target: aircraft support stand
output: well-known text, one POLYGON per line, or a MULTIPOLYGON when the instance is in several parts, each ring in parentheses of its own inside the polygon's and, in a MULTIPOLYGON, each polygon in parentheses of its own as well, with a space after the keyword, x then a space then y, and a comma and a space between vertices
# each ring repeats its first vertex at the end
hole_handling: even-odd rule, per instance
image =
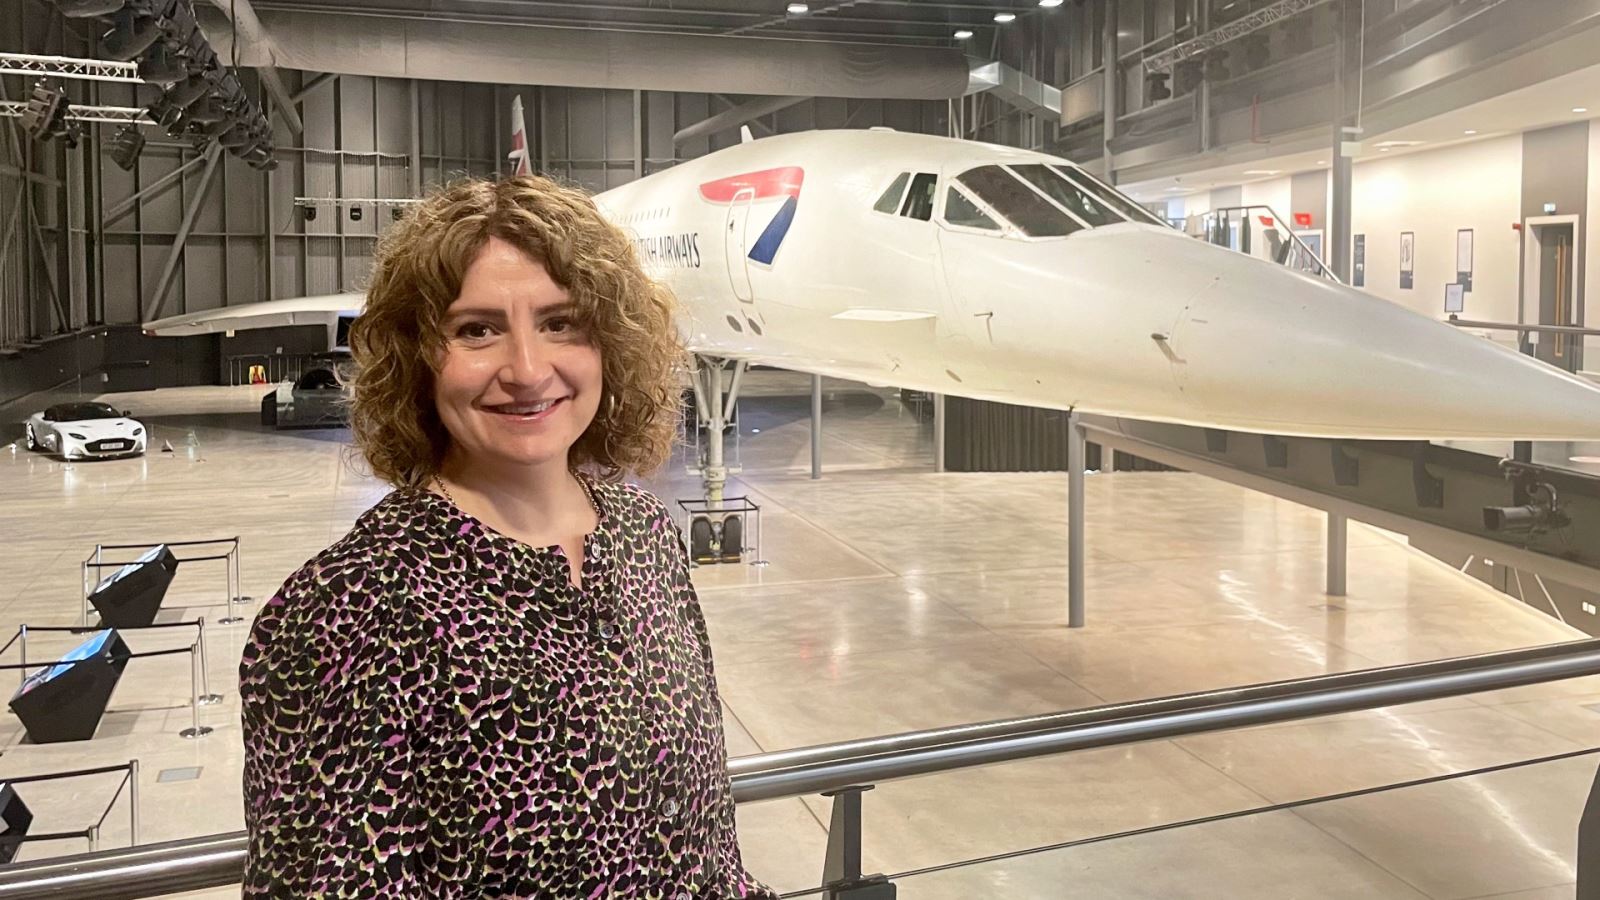
POLYGON ((1068 570, 1068 628, 1082 628, 1085 624, 1085 507, 1084 489, 1086 457, 1086 433, 1081 424, 1077 413, 1073 411, 1069 413, 1068 430, 1068 508, 1069 549, 1068 570))
POLYGON ((811 478, 815 480, 820 479, 822 475, 821 437, 822 419, 822 375, 813 375, 811 387, 811 478))
POLYGON ((699 424, 705 429, 707 443, 703 458, 699 461, 706 499, 713 509, 722 503, 728 472, 725 460, 725 430, 732 418, 739 391, 747 365, 746 361, 733 361, 726 397, 723 393, 724 371, 730 361, 718 358, 697 356, 693 384, 699 424))
POLYGON ((1341 513, 1327 512, 1326 592, 1329 597, 1345 597, 1347 590, 1347 556, 1348 518, 1341 513))
POLYGON ((945 394, 933 394, 934 432, 934 466, 936 472, 941 473, 946 472, 945 409, 945 394))

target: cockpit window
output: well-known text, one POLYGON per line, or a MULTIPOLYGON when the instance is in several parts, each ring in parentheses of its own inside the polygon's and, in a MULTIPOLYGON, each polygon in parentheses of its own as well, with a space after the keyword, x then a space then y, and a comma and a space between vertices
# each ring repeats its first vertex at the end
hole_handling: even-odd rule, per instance
POLYGON ((926 221, 931 220, 937 184, 937 176, 929 173, 918 173, 913 178, 900 212, 901 215, 926 221))
POLYGON ((954 226, 997 231, 1001 230, 1000 225, 962 192, 952 185, 947 191, 944 214, 945 221, 954 226))
POLYGON ((1068 180, 1044 164, 1009 165, 1010 170, 1020 176, 1073 215, 1092 227, 1115 224, 1125 221, 1123 217, 1079 186, 1068 180))
POLYGON ((1050 167, 1094 195, 1097 199, 1133 220, 1170 227, 1166 222, 1125 196, 1076 167, 1058 166, 1050 167))
POLYGON ((892 215, 896 213, 910 176, 910 172, 902 172, 894 180, 878 200, 874 207, 876 211, 892 215))
POLYGON ((1025 235, 1033 237, 1055 237, 1066 236, 1082 229, 1084 225, 1068 215, 999 165, 987 165, 966 171, 957 177, 957 181, 971 190, 975 196, 1016 227, 1025 235))

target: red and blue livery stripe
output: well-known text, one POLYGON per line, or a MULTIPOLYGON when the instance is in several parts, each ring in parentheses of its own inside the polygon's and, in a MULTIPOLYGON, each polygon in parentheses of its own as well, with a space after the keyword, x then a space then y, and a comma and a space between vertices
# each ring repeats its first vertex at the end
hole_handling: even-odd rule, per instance
POLYGON ((751 202, 783 198, 783 204, 752 247, 748 255, 750 259, 768 265, 772 263, 793 221, 804 177, 804 171, 801 167, 790 166, 763 170, 732 176, 700 184, 700 193, 705 200, 721 205, 728 205, 748 197, 751 202))

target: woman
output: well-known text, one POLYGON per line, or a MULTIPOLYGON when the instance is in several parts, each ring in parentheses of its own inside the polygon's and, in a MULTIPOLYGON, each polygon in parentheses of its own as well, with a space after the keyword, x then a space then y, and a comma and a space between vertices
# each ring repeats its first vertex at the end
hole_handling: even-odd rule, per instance
POLYGON ((766 898, 776 896, 744 873, 736 840, 720 709, 703 620, 689 579, 682 540, 660 500, 617 479, 660 466, 674 440, 679 353, 669 294, 643 275, 627 236, 601 218, 587 196, 541 178, 459 183, 421 203, 389 233, 378 253, 366 307, 350 336, 357 366, 351 422, 357 446, 375 473, 396 487, 339 541, 292 576, 258 616, 242 660, 248 897, 766 898))

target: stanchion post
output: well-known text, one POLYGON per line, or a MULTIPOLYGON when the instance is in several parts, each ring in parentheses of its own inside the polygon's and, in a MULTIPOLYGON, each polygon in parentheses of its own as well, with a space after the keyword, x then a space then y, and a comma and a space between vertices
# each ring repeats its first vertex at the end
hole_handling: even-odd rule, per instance
POLYGON ((211 693, 209 689, 209 678, 207 668, 207 661, 205 637, 205 617, 199 617, 197 621, 198 634, 197 638, 200 693, 197 699, 201 705, 210 705, 222 701, 221 695, 211 693))
MULTIPOLYGON (((86 627, 88 618, 90 589, 88 572, 90 567, 89 561, 85 560, 81 565, 81 616, 80 625, 86 627)), ((95 556, 99 555, 98 544, 95 556)))
POLYGON ((218 620, 219 624, 230 625, 245 621, 242 617, 235 614, 234 606, 238 599, 238 573, 237 560, 239 548, 236 537, 233 546, 228 555, 226 566, 225 579, 227 583, 227 613, 218 620))
POLYGON ((100 828, 98 825, 88 827, 86 834, 88 845, 88 851, 93 852, 98 851, 100 828))
POLYGON ((25 684, 27 679, 27 624, 20 625, 20 631, 19 635, 20 643, 21 663, 22 667, 19 671, 20 682, 25 684))
POLYGON ((197 668, 198 654, 197 647, 193 646, 190 649, 191 671, 191 700, 192 726, 180 732, 180 737, 193 739, 211 733, 212 729, 208 726, 201 726, 199 720, 199 692, 197 668))
POLYGON ((139 800, 139 784, 140 764, 138 759, 131 759, 129 763, 129 796, 130 818, 130 846, 137 846, 139 842, 140 823, 139 800))

